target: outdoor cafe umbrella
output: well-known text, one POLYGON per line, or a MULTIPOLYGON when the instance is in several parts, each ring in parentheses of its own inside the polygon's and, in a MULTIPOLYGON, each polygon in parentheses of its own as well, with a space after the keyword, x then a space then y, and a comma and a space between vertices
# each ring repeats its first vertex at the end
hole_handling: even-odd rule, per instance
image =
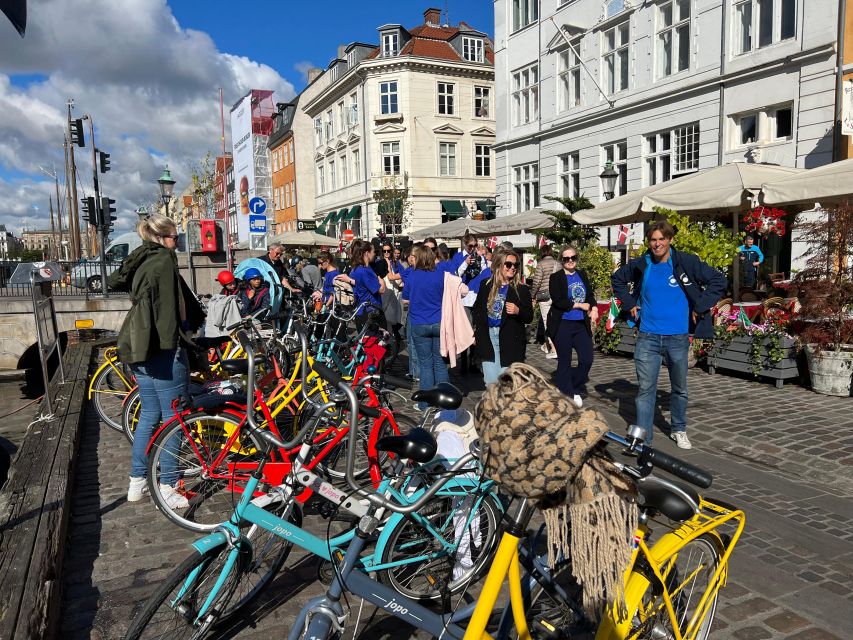
POLYGON ((762 203, 768 205, 786 205, 803 204, 810 208, 817 202, 826 203, 851 199, 853 195, 853 158, 832 163, 804 171, 798 175, 764 184, 762 188, 762 203))
POLYGON ((428 237, 433 237, 447 239, 463 237, 468 231, 469 227, 476 222, 470 218, 460 218, 448 222, 428 227, 413 231, 409 234, 412 239, 417 242, 421 242, 428 237))
POLYGON ((328 236, 323 235, 312 230, 313 231, 296 231, 286 232, 275 235, 270 238, 270 242, 279 242, 286 246, 333 246, 335 247, 339 245, 339 240, 328 236))
POLYGON ((582 210, 575 213, 573 218, 579 223, 589 225, 608 225, 638 222, 653 219, 655 206, 675 210, 683 214, 710 214, 726 211, 736 214, 751 207, 754 196, 758 194, 765 183, 789 179, 805 171, 801 169, 758 163, 731 163, 702 170, 695 173, 629 193, 599 204, 593 209, 582 210))
POLYGON ((491 220, 476 220, 468 218, 464 218, 426 228, 411 233, 411 237, 416 241, 420 241, 427 237, 450 238, 460 238, 467 233, 478 236, 516 235, 530 231, 550 228, 554 226, 554 219, 539 208, 535 208, 521 213, 498 217, 491 220))

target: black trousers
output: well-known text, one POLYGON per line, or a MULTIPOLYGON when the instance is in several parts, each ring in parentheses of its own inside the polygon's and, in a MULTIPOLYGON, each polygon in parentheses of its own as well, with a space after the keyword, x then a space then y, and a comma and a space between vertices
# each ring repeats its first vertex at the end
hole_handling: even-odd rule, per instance
POLYGON ((556 374, 556 383, 562 393, 571 396, 581 393, 584 389, 593 360, 593 347, 592 338, 587 330, 585 321, 576 321, 562 319, 553 341, 558 355, 558 364, 556 374), (572 368, 572 353, 573 349, 577 354, 577 365, 572 368))

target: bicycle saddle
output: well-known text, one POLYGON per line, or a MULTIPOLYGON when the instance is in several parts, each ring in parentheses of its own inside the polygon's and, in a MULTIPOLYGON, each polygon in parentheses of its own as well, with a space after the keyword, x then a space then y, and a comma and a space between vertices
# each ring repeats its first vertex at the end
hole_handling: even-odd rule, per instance
POLYGON ((415 391, 412 395, 412 400, 418 402, 424 402, 430 406, 442 409, 456 409, 461 405, 463 398, 462 392, 450 383, 444 382, 431 389, 415 391))
POLYGON ((242 359, 224 359, 220 361, 223 370, 233 375, 248 375, 248 360, 244 358, 242 359))
POLYGON ((387 436, 379 439, 376 444, 376 450, 389 452, 397 455, 402 458, 409 459, 419 463, 426 463, 433 459, 437 450, 437 443, 433 436, 423 428, 415 428, 405 435, 387 436))
POLYGON ((697 492, 688 486, 655 476, 651 475, 636 480, 636 485, 638 489, 638 504, 643 508, 657 511, 673 521, 682 522, 692 518, 699 510, 699 504, 700 498, 697 492))

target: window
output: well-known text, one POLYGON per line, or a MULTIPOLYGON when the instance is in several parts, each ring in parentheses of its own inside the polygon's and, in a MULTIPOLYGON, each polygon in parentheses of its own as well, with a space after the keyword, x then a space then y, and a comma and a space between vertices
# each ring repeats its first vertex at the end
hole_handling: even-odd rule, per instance
POLYGON ((569 48, 559 54, 558 77, 558 111, 564 111, 581 104, 581 75, 580 60, 575 51, 579 51, 580 45, 579 39, 572 43, 574 50, 569 48))
POLYGON ((355 54, 355 50, 354 50, 347 52, 347 64, 348 68, 350 68, 354 67, 356 63, 355 54))
POLYGON ((397 84, 397 81, 381 82, 380 85, 380 112, 383 114, 393 114, 398 113, 397 84))
POLYGON ((481 63, 484 62, 484 43, 482 39, 476 38, 463 37, 462 43, 463 47, 463 58, 468 61, 481 63))
POLYGON ((272 166, 273 172, 275 172, 279 170, 278 164, 279 150, 275 150, 272 154, 272 166))
POLYGON ((789 104, 757 111, 739 114, 732 117, 734 124, 733 147, 740 147, 756 143, 785 141, 791 139, 793 135, 793 106, 789 104))
POLYGON ((279 188, 276 188, 274 192, 274 209, 280 209, 280 203, 279 188))
POLYGON ((456 167, 456 143, 440 142, 439 145, 439 176, 454 176, 457 174, 456 167))
POLYGON ((384 175, 400 175, 400 142, 384 142, 381 146, 382 164, 384 175))
POLYGON ((357 94, 355 93, 350 94, 349 115, 349 124, 354 127, 358 122, 358 109, 357 94))
POLYGON ((533 208, 539 205, 539 170, 538 163, 532 163, 513 167, 513 185, 515 201, 515 212, 520 213, 533 208))
POLYGON ((575 152, 559 156, 559 181, 561 192, 561 197, 568 198, 578 198, 580 195, 580 165, 579 152, 575 152))
POLYGON ((476 86, 474 88, 474 117, 483 118, 490 118, 490 87, 476 86))
POLYGON ((320 117, 316 117, 314 121, 315 135, 315 146, 320 146, 323 142, 323 132, 322 121, 320 117))
POLYGON ((512 0, 512 7, 513 15, 512 17, 513 31, 516 31, 538 20, 538 0, 512 0))
POLYGON ((291 206, 295 207, 297 204, 296 198, 297 194, 295 185, 295 181, 291 181, 290 185, 291 189, 290 188, 291 196, 291 206))
MULTIPOLYGON (((621 141, 602 146, 602 171, 609 161, 620 175, 616 182, 614 193, 614 197, 627 193, 627 141, 621 141)), ((603 184, 600 191, 603 195, 603 184)))
POLYGON ((289 143, 289 153, 291 161, 291 163, 295 163, 294 144, 293 140, 292 139, 289 143))
POLYGON ((287 143, 280 151, 283 158, 283 165, 282 165, 280 160, 280 166, 284 166, 288 166, 289 162, 289 154, 288 152, 289 146, 287 143))
POLYGON ((344 101, 342 101, 337 104, 338 116, 339 128, 339 132, 344 133, 347 129, 347 116, 344 107, 344 101))
POLYGON ((285 199, 284 208, 291 208, 291 186, 289 183, 285 185, 285 199))
POLYGON ((737 118, 737 131, 738 143, 740 146, 754 143, 758 138, 758 113, 744 114, 737 118))
POLYGON ((682 174, 698 170, 699 148, 699 123, 692 123, 672 130, 646 136, 645 141, 646 169, 646 181, 649 186, 662 183, 682 174))
POLYGON ((325 174, 323 165, 318 165, 317 171, 318 179, 318 193, 321 194, 325 193, 325 174))
POLYGON ((334 124, 332 111, 330 108, 326 113, 325 134, 326 140, 329 141, 334 137, 334 124))
POLYGON ((603 62, 604 68, 605 90, 609 96, 628 88, 629 56, 629 25, 627 21, 608 30, 603 33, 603 62))
POLYGON ((698 170, 699 166, 699 126, 697 122, 674 129, 673 133, 675 145, 674 158, 674 174, 677 175, 698 170))
POLYGON ((360 177, 361 173, 360 168, 360 151, 357 149, 353 149, 351 153, 352 161, 352 169, 353 181, 358 181, 360 177))
POLYGON ((331 67, 330 71, 331 75, 331 81, 333 82, 337 80, 339 76, 339 66, 340 65, 336 64, 331 67))
POLYGON ((399 51, 399 32, 391 32, 382 34, 382 57, 391 57, 396 56, 399 51))
POLYGON ((340 155, 338 165, 340 168, 340 182, 342 187, 348 185, 348 165, 346 155, 340 155))
POLYGON ((491 153, 490 146, 488 145, 475 144, 474 148, 475 168, 475 176, 480 177, 491 177, 491 153))
POLYGON ((337 188, 336 179, 336 163, 333 159, 328 162, 329 174, 329 184, 330 190, 334 190, 337 188))
POLYGON ((793 111, 791 107, 787 107, 774 110, 770 112, 770 117, 772 125, 771 130, 771 138, 774 140, 782 140, 791 139, 793 127, 793 111))
POLYGON ((747 53, 755 49, 767 46, 780 41, 796 37, 796 0, 736 0, 734 7, 734 36, 735 54, 747 53))
POLYGON ((437 86, 438 88, 438 113, 442 115, 454 115, 454 92, 455 84, 449 83, 439 82, 437 86))
POLYGON ((657 54, 658 58, 658 77, 664 77, 688 69, 690 60, 690 0, 674 0, 659 5, 658 10, 657 54))
POLYGON ((538 118, 538 65, 535 64, 512 74, 513 99, 513 124, 517 126, 529 123, 538 118))

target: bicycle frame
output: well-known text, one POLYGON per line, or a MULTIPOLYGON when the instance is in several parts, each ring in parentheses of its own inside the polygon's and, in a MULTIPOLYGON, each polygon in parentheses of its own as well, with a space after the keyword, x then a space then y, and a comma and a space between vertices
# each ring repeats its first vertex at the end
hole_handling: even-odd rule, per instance
POLYGON ((116 391, 111 393, 118 395, 129 393, 135 385, 133 380, 125 375, 120 365, 116 347, 107 347, 103 353, 105 361, 102 363, 91 377, 88 389, 88 395, 87 399, 91 400, 95 392, 94 387, 94 383, 105 368, 112 368, 126 387, 126 391, 116 391))

